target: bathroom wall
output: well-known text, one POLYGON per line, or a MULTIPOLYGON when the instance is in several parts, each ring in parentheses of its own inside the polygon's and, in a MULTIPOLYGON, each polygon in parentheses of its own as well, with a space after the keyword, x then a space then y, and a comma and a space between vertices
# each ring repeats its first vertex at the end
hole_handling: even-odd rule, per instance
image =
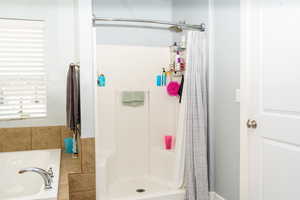
MULTIPOLYGON (((172 0, 156 0, 152 1, 144 0, 95 0, 95 15, 99 17, 115 18, 146 19, 154 19, 159 20, 172 21, 172 0)), ((143 28, 110 27, 97 27, 97 44, 105 44, 128 45, 155 46, 169 46, 172 40, 172 35, 170 32, 163 30, 158 30, 143 28)))
POLYGON ((0 18, 14 18, 37 19, 41 19, 46 21, 46 52, 46 70, 48 75, 47 78, 47 92, 48 100, 47 110, 48 114, 46 118, 11 121, 0 121, 0 127, 21 127, 44 126, 50 126, 65 125, 65 118, 66 80, 66 75, 69 63, 74 61, 75 50, 74 27, 74 15, 73 0, 42 0, 38 1, 34 0, 12 0, 8 1, 0 1, 0 18))
POLYGON ((76 61, 80 61, 80 68, 81 94, 85 94, 81 96, 81 138, 91 138, 95 137, 95 104, 96 79, 95 58, 95 53, 94 49, 96 44, 94 36, 94 29, 92 25, 91 18, 92 14, 92 0, 74 0, 75 4, 75 17, 77 24, 77 28, 75 32, 77 32, 76 37, 78 37, 77 56, 78 56, 76 61))
POLYGON ((67 128, 63 126, 49 126, 47 127, 37 127, 15 128, 0 128, 0 152, 24 151, 28 150, 49 149, 64 148, 64 138, 68 137, 72 137, 72 132, 67 128))
MULTIPOLYGON (((186 23, 200 25, 198 24, 204 23, 208 26, 209 18, 209 4, 208 0, 184 0, 186 1, 178 0, 173 0, 173 9, 172 20, 176 22, 185 21, 186 23)), ((173 40, 176 41, 180 41, 180 36, 183 34, 174 33, 173 36, 173 40)))
POLYGON ((195 24, 208 23, 209 19, 209 1, 207 0, 187 0, 183 1, 181 0, 173 0, 173 13, 172 17, 174 21, 185 21, 186 23, 195 24))
POLYGON ((239 103, 235 101, 236 91, 239 87, 240 73, 240 27, 239 0, 214 0, 214 26, 214 41, 215 45, 214 50, 215 73, 214 80, 215 89, 214 96, 215 101, 214 106, 215 111, 214 116, 215 122, 214 126, 215 130, 215 191, 224 198, 230 200, 239 200, 239 140, 240 126, 239 103))
MULTIPOLYGON (((168 96, 165 87, 158 87, 155 85, 156 75, 161 74, 162 68, 168 66, 169 62, 169 47, 149 47, 135 46, 113 45, 97 45, 97 67, 99 73, 104 73, 107 80, 107 87, 98 87, 97 91, 98 95, 98 114, 96 143, 97 149, 97 163, 107 163, 108 167, 108 182, 111 183, 119 179, 141 177, 149 175, 162 179, 167 182, 173 178, 173 173, 175 157, 175 152, 163 150, 163 135, 168 134, 175 135, 177 128, 178 106, 178 98, 168 96), (138 107, 134 107, 122 106, 121 97, 122 91, 130 90, 145 91, 145 101, 144 106, 138 107)), ((97 168, 98 172, 102 173, 102 168, 97 168)))

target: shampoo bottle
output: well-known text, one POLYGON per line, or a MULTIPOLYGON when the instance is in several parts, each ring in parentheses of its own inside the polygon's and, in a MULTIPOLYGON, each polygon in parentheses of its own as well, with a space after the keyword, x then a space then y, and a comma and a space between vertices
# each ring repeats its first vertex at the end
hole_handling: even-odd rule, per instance
POLYGON ((96 82, 98 82, 98 86, 101 87, 105 87, 106 83, 106 79, 104 75, 102 74, 101 73, 98 77, 98 81, 96 82))
POLYGON ((167 79, 166 81, 167 77, 166 73, 165 68, 163 68, 162 77, 162 85, 165 86, 166 86, 166 85, 167 79))

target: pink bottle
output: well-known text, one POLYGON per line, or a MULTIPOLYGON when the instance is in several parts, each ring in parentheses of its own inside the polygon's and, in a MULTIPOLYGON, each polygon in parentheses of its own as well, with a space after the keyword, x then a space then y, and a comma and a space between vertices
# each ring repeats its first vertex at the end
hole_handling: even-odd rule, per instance
POLYGON ((171 150, 172 148, 173 140, 173 136, 169 135, 165 135, 164 137, 165 147, 166 150, 171 150))

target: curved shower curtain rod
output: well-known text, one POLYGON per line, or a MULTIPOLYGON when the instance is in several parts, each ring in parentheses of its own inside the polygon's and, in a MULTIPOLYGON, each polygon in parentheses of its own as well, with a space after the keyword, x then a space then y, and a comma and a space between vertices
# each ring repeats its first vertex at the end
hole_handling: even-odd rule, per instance
POLYGON ((139 23, 158 24, 164 25, 168 25, 171 26, 167 29, 177 32, 181 32, 185 29, 189 29, 196 30, 203 32, 207 30, 206 25, 203 23, 199 25, 186 24, 185 22, 175 23, 166 21, 154 20, 138 19, 120 18, 107 18, 95 17, 94 16, 93 21, 94 26, 98 26, 100 25, 96 23, 101 21, 104 22, 120 22, 139 23))

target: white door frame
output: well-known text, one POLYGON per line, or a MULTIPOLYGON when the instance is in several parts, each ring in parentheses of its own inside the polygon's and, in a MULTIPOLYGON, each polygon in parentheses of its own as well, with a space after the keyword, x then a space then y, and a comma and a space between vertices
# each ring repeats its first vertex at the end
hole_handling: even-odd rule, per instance
POLYGON ((250 25, 249 20, 250 4, 250 0, 240 0, 240 96, 241 94, 240 103, 240 200, 249 200, 248 189, 249 191, 249 169, 248 165, 249 163, 248 148, 249 150, 248 143, 248 130, 246 124, 249 117, 248 109, 250 104, 249 99, 250 93, 249 84, 250 80, 249 69, 250 69, 249 62, 249 53, 250 49, 249 40, 249 31, 250 25))

